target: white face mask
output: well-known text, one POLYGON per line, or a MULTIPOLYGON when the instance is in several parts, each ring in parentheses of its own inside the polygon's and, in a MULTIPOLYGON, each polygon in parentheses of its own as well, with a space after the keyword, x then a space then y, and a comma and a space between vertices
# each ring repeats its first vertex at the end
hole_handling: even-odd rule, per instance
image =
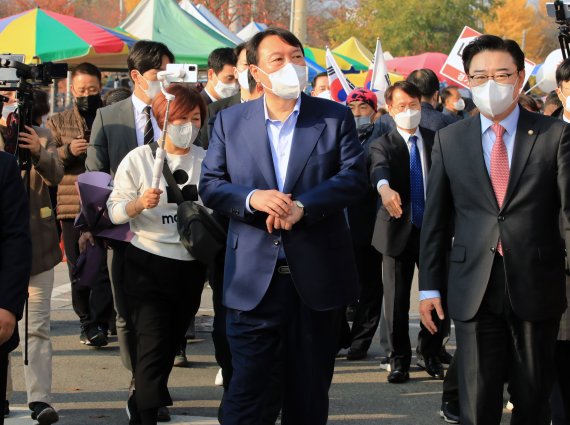
POLYGON ((224 83, 219 80, 217 76, 216 77, 218 80, 217 84, 215 85, 214 90, 219 97, 223 99, 223 98, 227 98, 233 96, 239 92, 239 86, 235 83, 224 83))
POLYGON ((15 112, 15 111, 17 107, 17 103, 12 103, 14 104, 3 104, 2 112, 2 116, 5 118, 7 118, 9 114, 15 112))
POLYGON ((411 130, 417 128, 420 122, 421 118, 421 110, 408 109, 404 111, 399 113, 394 116, 394 121, 396 122, 397 126, 403 129, 407 130, 411 130))
POLYGON ((307 67, 293 64, 289 62, 285 66, 278 70, 269 74, 262 70, 258 67, 259 70, 268 76, 271 83, 271 88, 265 86, 263 87, 271 91, 276 95, 284 99, 297 99, 302 91, 306 86, 308 82, 307 77, 307 67))
POLYGON ((248 79, 249 71, 246 67, 246 69, 240 72, 239 71, 237 72, 238 76, 238 80, 240 87, 249 90, 249 83, 248 79))
POLYGON ((320 93, 315 97, 318 97, 324 99, 332 100, 332 96, 330 90, 326 90, 320 93))
POLYGON ((169 136, 172 143, 177 147, 182 149, 186 149, 190 147, 196 139, 198 135, 199 129, 190 122, 185 124, 179 125, 169 124, 167 130, 169 136))
POLYGON ((517 100, 513 98, 514 88, 516 84, 501 84, 497 83, 493 80, 488 80, 485 84, 473 87, 471 89, 473 96, 473 101, 481 113, 494 117, 503 113, 517 100))
POLYGON ((148 89, 142 89, 142 86, 141 88, 147 97, 149 97, 152 101, 161 91, 161 85, 160 81, 152 81, 148 80, 141 75, 143 74, 140 74, 143 79, 147 84, 148 89))
POLYGON ((354 119, 355 118, 356 127, 357 129, 361 127, 366 126, 371 124, 371 116, 360 116, 356 117, 355 115, 354 119))
POLYGON ((453 107, 456 111, 463 111, 465 108, 465 101, 461 97, 458 101, 454 102, 453 107))

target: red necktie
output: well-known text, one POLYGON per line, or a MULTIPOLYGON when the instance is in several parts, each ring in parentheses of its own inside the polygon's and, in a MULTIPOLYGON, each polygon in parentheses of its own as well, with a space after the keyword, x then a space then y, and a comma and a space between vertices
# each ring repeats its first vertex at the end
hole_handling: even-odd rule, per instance
MULTIPOLYGON (((492 124, 492 129, 496 136, 495 142, 492 147, 490 165, 490 177, 499 208, 502 207, 508 184, 510 171, 509 167, 507 150, 503 138, 505 128, 498 123, 492 124)), ((497 250, 502 257, 503 251, 501 242, 499 238, 497 250)))

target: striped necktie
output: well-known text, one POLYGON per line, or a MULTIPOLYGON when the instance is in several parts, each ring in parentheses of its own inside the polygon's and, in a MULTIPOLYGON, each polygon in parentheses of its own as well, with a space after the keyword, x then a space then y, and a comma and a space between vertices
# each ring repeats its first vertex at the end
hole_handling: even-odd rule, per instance
POLYGON ((146 120, 144 130, 144 136, 143 140, 145 145, 146 145, 153 142, 154 140, 154 132, 152 123, 151 118, 151 108, 150 106, 146 106, 143 110, 144 115, 146 120))

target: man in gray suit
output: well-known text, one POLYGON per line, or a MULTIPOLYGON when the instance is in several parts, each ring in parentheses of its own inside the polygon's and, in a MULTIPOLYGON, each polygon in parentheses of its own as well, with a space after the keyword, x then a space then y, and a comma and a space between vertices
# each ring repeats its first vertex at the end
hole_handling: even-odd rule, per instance
MULTIPOLYGON (((166 69, 166 64, 174 62, 174 57, 166 45, 158 42, 141 40, 132 47, 127 60, 130 75, 135 87, 133 96, 98 110, 93 125, 85 165, 87 171, 102 171, 114 175, 121 161, 132 149, 158 139, 161 132, 152 113, 150 105, 153 99, 160 91, 160 84, 157 79, 157 72, 166 69)), ((134 373, 133 367, 136 359, 136 341, 128 309, 126 295, 123 288, 124 260, 124 251, 127 243, 113 241, 112 252, 108 257, 116 313, 117 311, 116 323, 121 357, 124 367, 134 373)), ((170 419, 164 407, 159 413, 159 419, 170 419)), ((135 388, 132 381, 131 389, 135 388)))

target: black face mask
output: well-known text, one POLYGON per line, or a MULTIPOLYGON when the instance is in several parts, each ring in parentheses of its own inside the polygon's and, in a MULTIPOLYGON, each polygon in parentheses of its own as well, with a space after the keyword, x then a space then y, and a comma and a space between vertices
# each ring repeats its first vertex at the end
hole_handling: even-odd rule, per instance
POLYGON ((76 103, 79 111, 83 114, 94 114, 98 108, 102 107, 102 100, 99 94, 95 95, 91 95, 79 97, 76 97, 76 103))

